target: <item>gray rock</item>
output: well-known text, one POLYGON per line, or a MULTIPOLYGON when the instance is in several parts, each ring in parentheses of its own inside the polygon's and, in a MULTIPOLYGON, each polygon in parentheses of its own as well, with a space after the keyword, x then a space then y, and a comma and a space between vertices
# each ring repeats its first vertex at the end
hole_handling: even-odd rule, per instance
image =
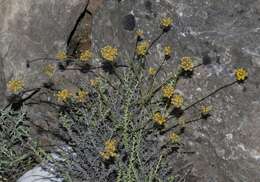
MULTIPOLYGON (((176 69, 178 59, 183 56, 191 56, 198 57, 211 64, 197 68, 192 79, 181 79, 177 87, 184 95, 186 99, 186 105, 190 104, 219 87, 234 80, 233 69, 241 66, 247 68, 249 72, 249 78, 243 85, 236 84, 220 92, 204 102, 213 106, 214 110, 211 117, 206 121, 191 124, 184 134, 184 142, 191 151, 197 151, 194 155, 185 156, 193 165, 190 181, 207 182, 240 182, 255 182, 260 180, 260 110, 259 89, 260 75, 255 56, 259 57, 260 33, 259 23, 260 25, 259 0, 232 0, 226 1, 204 0, 173 1, 167 0, 145 1, 127 0, 121 1, 107 0, 103 9, 95 15, 93 27, 93 47, 97 52, 103 45, 112 44, 119 48, 122 60, 131 57, 135 46, 134 33, 124 29, 123 21, 125 16, 131 13, 136 17, 136 28, 144 29, 146 39, 151 40, 160 33, 159 23, 161 16, 169 16, 174 18, 174 28, 154 46, 148 59, 150 65, 157 65, 163 56, 157 52, 162 50, 162 46, 168 44, 174 47, 173 58, 168 61, 167 72, 176 69)), ((194 108, 188 111, 187 115, 195 117, 198 111, 194 108)), ((182 167, 175 164, 176 170, 182 167)))
POLYGON ((36 167, 29 171, 25 173, 22 177, 17 180, 17 182, 62 182, 62 179, 57 178, 53 175, 47 172, 39 166, 36 167))

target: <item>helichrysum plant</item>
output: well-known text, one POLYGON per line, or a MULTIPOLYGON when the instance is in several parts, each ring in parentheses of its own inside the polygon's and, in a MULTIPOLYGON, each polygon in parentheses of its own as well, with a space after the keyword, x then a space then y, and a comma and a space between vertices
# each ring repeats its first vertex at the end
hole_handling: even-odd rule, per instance
MULTIPOLYGON (((211 106, 205 105, 203 101, 225 88, 246 80, 248 73, 245 68, 239 68, 235 70, 233 82, 224 85, 194 102, 188 105, 187 97, 177 90, 178 81, 187 74, 192 75, 202 63, 195 62, 193 57, 185 56, 180 59, 175 73, 168 73, 166 78, 160 82, 156 79, 164 66, 170 62, 174 51, 171 46, 167 45, 162 49, 163 59, 155 66, 151 67, 145 58, 151 55, 150 51, 159 39, 167 34, 173 27, 173 20, 169 17, 163 17, 158 25, 162 32, 151 41, 144 39, 144 33, 141 29, 136 31, 136 45, 133 59, 125 59, 121 66, 118 62, 120 55, 120 51, 117 47, 108 44, 100 49, 95 55, 88 50, 83 51, 78 58, 73 58, 62 51, 52 60, 70 60, 70 67, 76 66, 81 72, 85 66, 77 62, 86 63, 94 76, 88 81, 78 87, 75 93, 67 88, 61 88, 57 90, 49 89, 55 92, 56 99, 52 104, 49 100, 43 102, 56 106, 60 113, 58 131, 65 146, 56 151, 62 160, 48 159, 53 163, 56 173, 61 176, 67 181, 72 181, 76 179, 83 181, 149 182, 182 180, 171 171, 171 162, 168 157, 174 148, 176 153, 182 146, 183 129, 191 122, 208 119, 211 112, 211 106), (202 108, 197 110, 197 117, 187 119, 186 112, 198 105, 202 108), (91 59, 95 56, 99 56, 101 60, 101 65, 105 64, 110 71, 105 70, 104 66, 94 66, 91 59)), ((9 82, 10 91, 18 93, 24 86, 19 82, 9 82)), ((39 93, 43 88, 38 88, 39 93)), ((63 71, 68 67, 64 66, 63 71)), ((51 69, 47 73, 52 73, 51 69)))

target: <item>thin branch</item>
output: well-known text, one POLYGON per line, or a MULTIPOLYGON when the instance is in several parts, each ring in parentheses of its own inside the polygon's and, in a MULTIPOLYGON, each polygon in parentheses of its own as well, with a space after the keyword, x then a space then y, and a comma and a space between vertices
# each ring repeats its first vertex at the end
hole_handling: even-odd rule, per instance
POLYGON ((217 89, 204 97, 195 102, 188 106, 184 109, 182 110, 185 111, 189 109, 199 103, 203 101, 209 97, 212 96, 217 93, 223 89, 224 89, 235 84, 236 83, 238 82, 236 81, 233 82, 228 84, 227 84, 217 89))

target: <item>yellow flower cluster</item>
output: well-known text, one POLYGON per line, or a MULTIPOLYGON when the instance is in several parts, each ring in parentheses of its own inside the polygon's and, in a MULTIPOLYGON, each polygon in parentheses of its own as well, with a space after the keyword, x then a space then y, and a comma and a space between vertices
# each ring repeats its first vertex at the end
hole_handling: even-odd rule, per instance
POLYGON ((165 46, 163 50, 164 52, 165 57, 166 56, 170 56, 172 53, 172 48, 170 46, 166 46, 166 48, 165 46))
POLYGON ((144 33, 144 31, 140 29, 139 29, 135 32, 136 36, 141 37, 143 37, 144 33))
POLYGON ((172 26, 173 22, 172 18, 167 17, 163 17, 165 18, 162 18, 160 23, 162 28, 170 28, 172 26))
POLYGON ((182 106, 184 101, 183 96, 182 96, 178 94, 174 94, 171 99, 171 104, 176 108, 181 108, 181 106, 182 106))
POLYGON ((109 45, 106 46, 101 49, 101 56, 106 60, 111 62, 115 61, 116 57, 117 59, 118 53, 118 49, 109 45))
POLYGON ((180 65, 183 70, 186 71, 192 71, 193 69, 193 62, 191 58, 192 57, 183 57, 181 60, 181 61, 180 65))
POLYGON ((240 81, 244 81, 248 76, 248 73, 246 69, 242 68, 239 68, 235 70, 235 74, 236 80, 240 81))
POLYGON ((180 141, 181 139, 179 135, 174 132, 172 132, 169 137, 171 141, 171 142, 175 144, 180 143, 180 141))
POLYGON ((52 77, 54 73, 55 69, 55 67, 51 64, 46 65, 43 69, 43 73, 50 77, 52 77))
POLYGON ((67 59, 67 55, 66 52, 62 51, 58 52, 56 55, 56 59, 63 61, 67 59))
POLYGON ((169 98, 171 98, 174 92, 174 87, 171 85, 166 85, 162 87, 163 96, 169 98))
POLYGON ((208 115, 211 110, 211 106, 202 106, 201 109, 201 114, 204 116, 208 115))
POLYGON ((87 92, 83 90, 79 90, 76 94, 76 98, 77 102, 81 102, 81 103, 85 101, 86 101, 87 95, 88 97, 88 92, 87 92))
POLYGON ((165 116, 161 115, 161 113, 160 112, 156 112, 153 116, 153 120, 156 124, 160 125, 164 125, 166 123, 166 119, 165 116))
POLYGON ((152 76, 156 74, 157 70, 155 68, 151 67, 149 67, 148 72, 148 74, 152 76))
POLYGON ((106 141, 105 144, 105 148, 103 152, 100 152, 101 157, 105 160, 108 160, 115 157, 117 153, 117 141, 114 139, 110 139, 106 141))
POLYGON ((138 56, 145 56, 146 55, 149 48, 149 42, 147 41, 143 41, 139 43, 136 48, 136 52, 138 56))
POLYGON ((89 61, 92 57, 92 52, 90 50, 87 50, 83 51, 80 55, 80 61, 85 62, 89 61))
POLYGON ((65 89, 58 91, 58 93, 56 95, 59 102, 64 102, 68 101, 68 100, 71 96, 72 95, 69 90, 65 89))
POLYGON ((21 80, 11 80, 7 83, 7 87, 10 92, 15 93, 19 92, 19 91, 23 90, 24 86, 24 82, 21 80))

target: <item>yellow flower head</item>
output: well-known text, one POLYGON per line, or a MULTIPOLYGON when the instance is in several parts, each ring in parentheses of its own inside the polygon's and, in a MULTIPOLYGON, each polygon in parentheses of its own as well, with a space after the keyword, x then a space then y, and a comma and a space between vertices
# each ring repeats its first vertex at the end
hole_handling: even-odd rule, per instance
POLYGON ((169 137, 172 143, 176 144, 180 143, 180 141, 181 139, 179 135, 174 132, 172 132, 169 137))
POLYGON ((166 85, 162 87, 163 96, 169 98, 171 98, 172 94, 173 96, 174 90, 174 89, 172 85, 166 85))
POLYGON ((68 91, 70 90, 64 89, 59 91, 58 92, 56 95, 59 102, 66 102, 70 97, 72 94, 68 91))
POLYGON ((193 69, 193 62, 191 58, 192 57, 183 57, 181 60, 181 61, 180 65, 183 70, 186 71, 192 71, 193 69))
POLYGON ((166 119, 163 115, 162 116, 160 112, 156 112, 153 116, 153 120, 156 124, 160 125, 164 125, 166 123, 166 119))
POLYGON ((67 59, 67 55, 66 52, 62 51, 58 52, 56 55, 56 59, 63 61, 67 59))
POLYGON ((171 104, 176 108, 181 108, 181 106, 182 106, 184 101, 183 96, 182 96, 178 94, 174 94, 171 99, 171 104))
POLYGON ((117 59, 118 53, 118 49, 113 47, 109 45, 106 46, 101 49, 101 56, 106 60, 111 62, 115 61, 116 57, 117 59))
POLYGON ((80 55, 80 61, 85 62, 89 61, 92 57, 92 52, 90 50, 87 50, 83 51, 80 55))
POLYGON ((201 114, 204 116, 208 115, 212 109, 212 107, 210 106, 202 106, 201 109, 201 114))
POLYGON ((7 83, 7 87, 10 92, 15 93, 19 92, 19 91, 23 90, 24 86, 24 82, 21 80, 11 80, 7 83))
POLYGON ((114 139, 110 139, 106 141, 105 144, 105 148, 103 152, 100 152, 101 157, 105 160, 108 160, 116 156, 117 152, 117 145, 118 145, 116 140, 114 139))
POLYGON ((172 53, 172 48, 169 46, 164 47, 164 51, 163 49, 164 52, 165 57, 166 56, 170 56, 172 53))
POLYGON ((97 86, 99 82, 99 78, 94 78, 96 79, 90 79, 90 84, 92 87, 96 87, 97 86))
POLYGON ((136 52, 138 56, 145 56, 146 55, 149 48, 149 42, 147 41, 143 41, 139 43, 136 48, 136 52))
POLYGON ((144 33, 144 31, 140 29, 139 29, 135 32, 136 36, 141 37, 143 37, 144 33))
POLYGON ((55 67, 51 64, 46 65, 43 69, 43 73, 50 77, 52 77, 54 73, 55 69, 55 67))
POLYGON ((88 93, 87 92, 83 90, 79 90, 76 94, 76 98, 77 102, 82 102, 86 101, 86 100, 88 93))
POLYGON ((172 18, 167 17, 163 17, 165 18, 162 18, 160 23, 162 28, 170 28, 172 26, 173 22, 172 18))
POLYGON ((242 68, 239 68, 235 70, 235 74, 236 80, 240 81, 244 81, 248 76, 248 73, 246 69, 242 68))
POLYGON ((149 67, 148 72, 148 74, 152 76, 156 74, 157 70, 155 68, 151 67, 149 67))

